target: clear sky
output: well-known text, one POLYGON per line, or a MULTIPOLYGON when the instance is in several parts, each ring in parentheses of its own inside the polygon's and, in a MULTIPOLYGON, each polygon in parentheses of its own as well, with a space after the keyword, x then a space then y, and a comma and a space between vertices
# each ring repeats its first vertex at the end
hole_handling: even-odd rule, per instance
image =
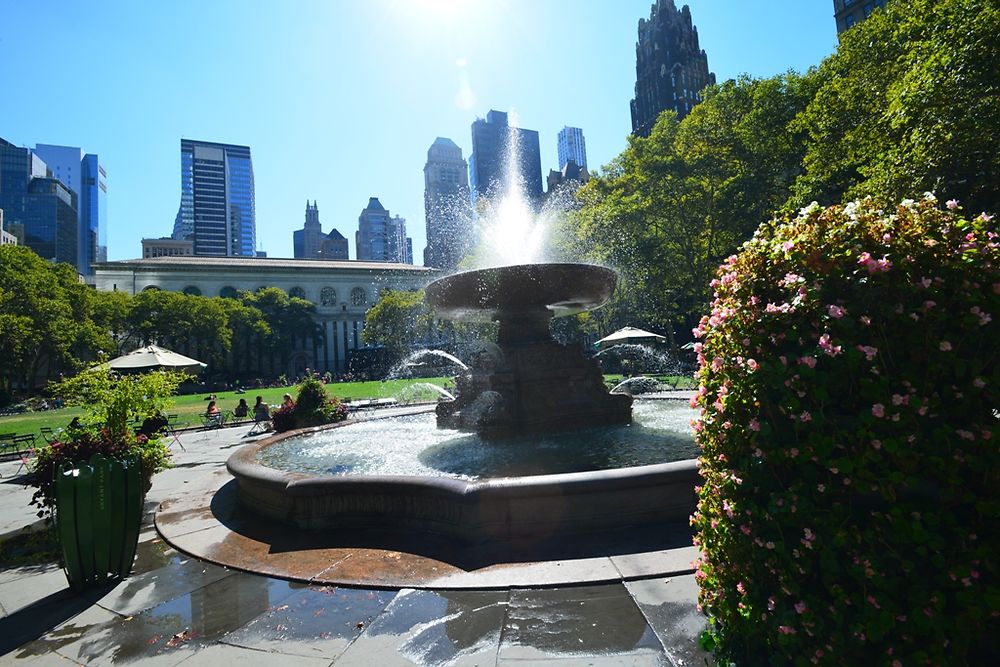
MULTIPOLYGON (((211 0, 51 2, 0 0, 0 136, 17 145, 56 144, 79 146, 98 155, 108 172, 109 260, 141 256, 140 238, 170 235, 180 196, 180 138, 250 145, 255 173, 258 247, 272 257, 292 257, 292 231, 303 227, 306 200, 317 200, 324 232, 334 226, 349 239, 352 259, 358 215, 372 195, 406 220, 418 265, 425 242, 422 171, 428 147, 438 135, 452 138, 469 158, 471 123, 492 108, 516 112, 520 125, 540 132, 543 171, 557 167, 557 133, 565 124, 583 128, 591 168, 605 164, 621 151, 631 129, 629 103, 634 91, 637 21, 649 15, 651 0, 211 0)), ((711 68, 720 81, 746 73, 759 78, 816 65, 836 48, 836 33, 831 0, 692 0, 688 2, 711 68)))

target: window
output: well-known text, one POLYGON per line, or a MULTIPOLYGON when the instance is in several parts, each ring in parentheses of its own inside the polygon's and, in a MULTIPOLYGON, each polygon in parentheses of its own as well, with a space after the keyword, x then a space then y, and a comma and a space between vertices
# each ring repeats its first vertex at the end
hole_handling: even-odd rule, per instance
POLYGON ((366 304, 366 295, 364 290, 359 287, 355 287, 351 292, 351 304, 355 306, 360 306, 366 304))
POLYGON ((870 3, 868 3, 864 5, 863 9, 864 17, 866 18, 870 16, 873 10, 873 5, 870 3))
POLYGON ((225 286, 220 291, 220 297, 225 298, 229 298, 234 299, 238 298, 238 293, 236 289, 230 286, 225 286))
POLYGON ((331 287, 324 287, 321 291, 321 305, 327 306, 331 306, 336 304, 336 291, 331 287))
POLYGON ((183 289, 183 293, 187 295, 196 296, 201 296, 201 291, 198 287, 194 286, 188 286, 183 289))
POLYGON ((845 18, 845 24, 846 28, 851 28, 855 23, 855 18, 853 14, 848 14, 845 18))
POLYGON ((304 299, 306 298, 304 289, 298 286, 289 289, 289 296, 293 298, 297 298, 304 299))

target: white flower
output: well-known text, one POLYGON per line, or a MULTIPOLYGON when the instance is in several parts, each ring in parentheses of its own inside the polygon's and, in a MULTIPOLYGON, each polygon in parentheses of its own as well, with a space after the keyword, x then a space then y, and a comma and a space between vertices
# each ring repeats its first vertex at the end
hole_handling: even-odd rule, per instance
POLYGON ((821 208, 817 201, 813 201, 807 206, 799 210, 799 218, 806 217, 821 208))
POLYGON ((927 201, 936 202, 937 200, 936 195, 932 192, 929 191, 924 193, 923 198, 923 199, 927 201))

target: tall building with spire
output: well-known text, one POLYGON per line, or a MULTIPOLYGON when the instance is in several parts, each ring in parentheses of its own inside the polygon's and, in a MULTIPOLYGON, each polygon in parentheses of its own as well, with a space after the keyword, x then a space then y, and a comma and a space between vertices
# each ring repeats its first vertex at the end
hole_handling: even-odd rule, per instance
POLYGON ((636 45, 636 74, 635 97, 631 102, 631 112, 633 133, 640 136, 648 136, 661 112, 672 108, 681 119, 701 100, 701 89, 716 82, 715 75, 709 71, 706 52, 699 47, 697 28, 693 25, 689 7, 685 4, 679 12, 673 0, 657 0, 652 6, 649 20, 640 19, 638 26, 638 41, 636 45))
POLYGON ((572 160, 578 168, 586 170, 587 166, 585 141, 582 129, 573 127, 565 126, 558 134, 558 170, 561 171, 565 168, 568 162, 572 160))
POLYGON ((195 256, 256 256, 255 192, 250 147, 181 139, 181 201, 174 228, 173 239, 193 239, 195 256))
POLYGON ((521 190, 528 199, 537 204, 541 199, 543 190, 538 131, 508 126, 508 113, 490 110, 485 120, 479 118, 471 125, 472 141, 472 153, 470 157, 470 184, 473 198, 495 196, 504 192, 509 188, 508 175, 511 171, 520 182, 521 190), (518 149, 516 169, 508 170, 508 161, 511 156, 510 145, 515 140, 518 149))
POLYGON ((357 260, 366 261, 377 261, 408 264, 412 264, 412 240, 406 236, 405 219, 398 216, 391 216, 376 197, 371 197, 368 204, 359 217, 359 226, 356 236, 357 260))
POLYGON ((424 199, 427 246, 424 250, 423 265, 453 271, 468 252, 472 242, 472 221, 467 171, 468 166, 461 149, 451 139, 438 137, 428 150, 426 163, 424 167, 425 185, 424 199))
POLYGON ((319 257, 324 236, 319 218, 318 206, 315 200, 311 205, 307 199, 305 214, 305 223, 302 230, 294 230, 293 235, 293 258, 303 258, 314 259, 319 257))

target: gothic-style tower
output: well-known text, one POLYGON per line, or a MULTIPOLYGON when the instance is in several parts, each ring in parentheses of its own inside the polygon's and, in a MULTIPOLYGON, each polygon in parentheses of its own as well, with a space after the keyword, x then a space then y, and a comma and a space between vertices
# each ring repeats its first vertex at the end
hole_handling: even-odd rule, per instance
POLYGON ((685 4, 679 12, 672 0, 656 0, 652 7, 649 20, 639 19, 638 40, 636 47, 636 70, 635 99, 631 100, 632 133, 642 136, 648 136, 660 113, 672 108, 681 119, 701 100, 701 89, 716 82, 715 75, 709 71, 705 51, 699 48, 697 28, 693 26, 689 7, 685 4))

